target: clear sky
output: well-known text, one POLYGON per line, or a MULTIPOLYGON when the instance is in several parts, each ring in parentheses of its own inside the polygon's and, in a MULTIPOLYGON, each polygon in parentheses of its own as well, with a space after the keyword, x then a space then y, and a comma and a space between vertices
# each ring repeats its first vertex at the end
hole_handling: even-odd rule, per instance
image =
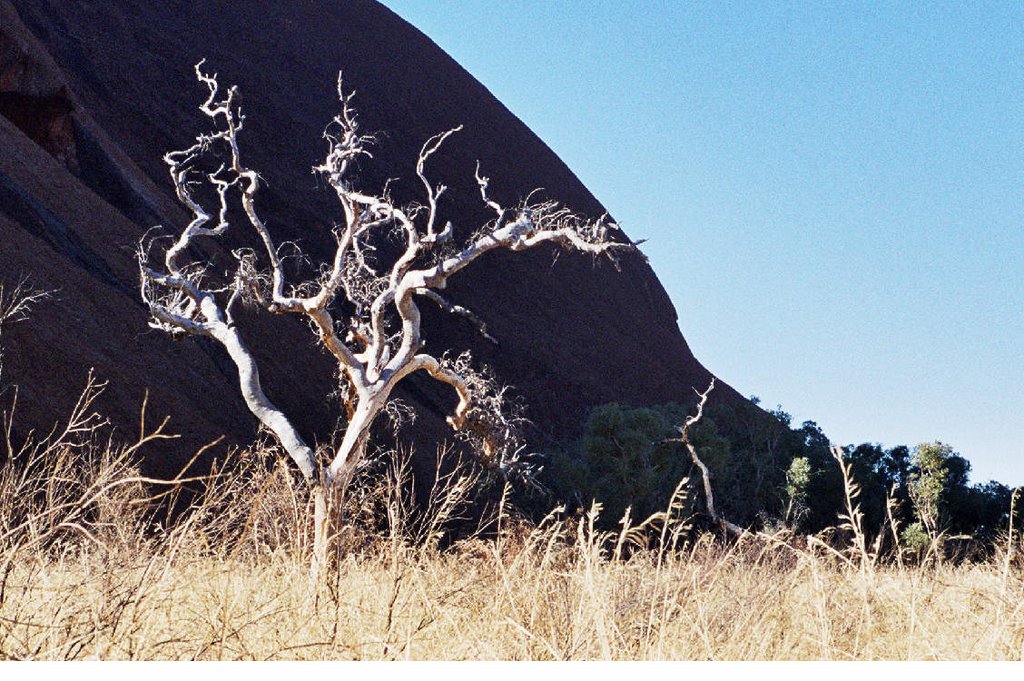
POLYGON ((455 58, 560 155, 634 239, 649 238, 644 250, 675 304, 682 332, 700 361, 741 392, 792 413, 795 423, 813 419, 838 443, 910 444, 938 439, 951 444, 973 463, 972 480, 1024 485, 1024 3, 723 3, 592 1, 383 0, 455 58))

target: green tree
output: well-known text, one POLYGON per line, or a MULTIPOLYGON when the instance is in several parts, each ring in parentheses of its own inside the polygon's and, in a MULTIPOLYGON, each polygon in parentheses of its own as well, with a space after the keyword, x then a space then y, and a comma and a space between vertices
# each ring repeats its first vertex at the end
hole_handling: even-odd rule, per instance
POLYGON ((940 442, 919 444, 913 455, 908 490, 918 519, 931 539, 937 542, 940 530, 941 514, 941 501, 946 490, 950 472, 948 465, 954 455, 953 448, 940 442))
POLYGON ((786 475, 786 494, 788 501, 784 520, 787 524, 791 524, 795 527, 799 527, 802 520, 807 513, 807 499, 811 476, 811 468, 809 460, 805 457, 796 457, 792 460, 786 475))

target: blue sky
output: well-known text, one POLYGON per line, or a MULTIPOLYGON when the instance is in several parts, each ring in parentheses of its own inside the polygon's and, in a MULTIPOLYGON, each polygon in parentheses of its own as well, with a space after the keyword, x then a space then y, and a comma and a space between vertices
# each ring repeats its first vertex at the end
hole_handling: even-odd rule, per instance
POLYGON ((678 310, 680 328, 700 361, 736 389, 791 412, 796 423, 815 419, 836 442, 915 443, 939 439, 952 445, 973 463, 972 480, 1024 485, 1024 3, 743 3, 384 0, 385 4, 428 35, 496 95, 564 160, 634 238, 648 238, 645 251, 678 310))

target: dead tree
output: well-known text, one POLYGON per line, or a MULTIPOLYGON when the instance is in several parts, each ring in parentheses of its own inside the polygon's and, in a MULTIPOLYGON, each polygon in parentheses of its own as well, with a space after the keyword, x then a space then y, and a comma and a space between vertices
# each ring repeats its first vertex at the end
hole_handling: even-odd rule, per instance
POLYGON ((716 511, 710 471, 700 458, 695 447, 689 436, 690 428, 701 420, 706 402, 715 385, 715 381, 713 377, 708 387, 703 393, 698 393, 699 398, 695 415, 687 417, 684 423, 679 429, 679 437, 666 440, 666 442, 679 442, 685 446, 690 456, 692 464, 698 468, 701 474, 704 494, 706 512, 710 520, 726 534, 739 537, 746 533, 743 529, 722 516, 716 511))
MULTIPOLYGON (((6 325, 26 320, 33 306, 51 296, 55 292, 32 289, 26 280, 22 280, 12 288, 0 281, 0 342, 3 341, 3 332, 6 325)), ((0 343, 0 379, 3 375, 3 345, 0 343)))
POLYGON ((193 217, 167 246, 158 239, 142 239, 138 252, 142 298, 152 314, 150 325, 176 335, 188 334, 212 338, 223 346, 238 369, 240 391, 249 409, 280 443, 314 491, 318 521, 315 553, 323 557, 328 499, 332 491, 345 489, 364 457, 372 425, 387 407, 397 384, 419 370, 454 389, 459 401, 448 421, 452 428, 475 438, 484 464, 506 472, 515 464, 515 426, 503 411, 502 391, 477 371, 466 353, 455 358, 423 352, 420 304, 424 301, 472 321, 486 336, 486 327, 473 313, 441 296, 449 279, 488 253, 499 249, 520 252, 545 243, 599 257, 636 249, 626 239, 613 240, 617 226, 607 220, 585 221, 554 202, 523 203, 509 210, 488 194, 488 179, 475 172, 481 200, 495 216, 463 243, 456 243, 453 224, 441 219, 439 205, 447 187, 430 182, 425 172, 427 161, 459 127, 427 139, 416 160, 415 173, 423 188, 424 204, 396 206, 386 187, 377 192, 357 188, 355 166, 373 140, 359 131, 350 95, 338 84, 341 111, 327 127, 328 152, 322 163, 314 167, 337 196, 343 219, 334 230, 335 252, 317 279, 293 285, 287 281, 281 250, 257 209, 261 177, 244 162, 239 139, 244 123, 235 86, 222 93, 215 75, 204 74, 201 61, 194 72, 210 92, 199 110, 214 122, 215 131, 198 136, 191 147, 164 155, 179 200, 193 217), (238 306, 246 303, 259 305, 271 313, 304 316, 337 366, 347 424, 339 443, 322 459, 306 444, 289 417, 266 397, 250 342, 234 322, 238 306), (222 237, 235 227, 230 220, 236 197, 261 247, 233 251, 233 272, 214 272, 214 263, 192 258, 196 240, 222 237), (400 255, 384 264, 374 245, 388 234, 399 234, 400 255), (224 162, 214 172, 202 168, 218 153, 224 162), (198 185, 205 189, 207 207, 196 191, 198 185), (220 273, 222 286, 211 285, 220 273))

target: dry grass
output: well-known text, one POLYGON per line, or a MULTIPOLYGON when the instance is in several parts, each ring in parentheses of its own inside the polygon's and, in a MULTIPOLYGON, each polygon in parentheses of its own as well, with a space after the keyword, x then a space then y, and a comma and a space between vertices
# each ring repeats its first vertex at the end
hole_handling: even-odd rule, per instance
MULTIPOLYGON (((868 556, 863 538, 854 537, 849 550, 788 535, 752 536, 728 544, 708 534, 691 539, 686 519, 666 514, 607 535, 593 529, 594 515, 569 520, 556 512, 534 527, 501 513, 498 533, 440 549, 447 525, 466 511, 475 481, 457 468, 433 488, 425 513, 411 504, 406 469, 399 463, 364 480, 363 494, 352 495, 335 568, 317 588, 309 586, 306 498, 282 466, 263 471, 261 454, 240 461, 241 474, 211 477, 205 489, 188 497, 191 510, 172 519, 156 513, 152 494, 177 495, 184 504, 187 479, 168 486, 146 484, 130 464, 137 449, 162 432, 140 432, 138 444, 118 450, 96 440, 97 426, 86 400, 66 428, 16 449, 10 442, 0 473, 0 659, 630 659, 1016 659, 1024 658, 1024 570, 1013 541, 1005 543, 999 556, 984 564, 909 566, 868 556)), ((851 498, 850 525, 858 526, 851 498)))
POLYGON ((23 557, 8 575, 0 615, 0 656, 19 659, 509 659, 1020 659, 1024 650, 1024 591, 1019 574, 1007 576, 988 565, 916 570, 882 570, 870 575, 826 565, 808 553, 761 555, 752 548, 724 550, 710 539, 665 559, 661 565, 647 552, 613 563, 584 544, 539 550, 545 542, 502 552, 492 543, 474 543, 446 553, 413 550, 349 556, 340 563, 336 579, 315 594, 308 589, 306 564, 283 552, 251 557, 199 556, 190 551, 108 555, 92 549, 23 557))

